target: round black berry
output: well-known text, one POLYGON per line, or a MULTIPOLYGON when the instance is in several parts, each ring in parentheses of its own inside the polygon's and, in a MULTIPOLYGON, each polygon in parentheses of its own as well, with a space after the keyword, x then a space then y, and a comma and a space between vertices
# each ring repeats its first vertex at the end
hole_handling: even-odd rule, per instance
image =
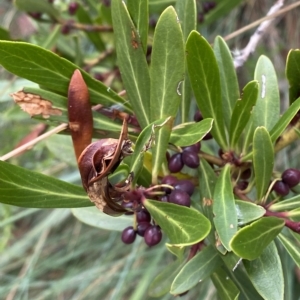
POLYGON ((76 2, 71 2, 68 7, 68 11, 70 15, 74 15, 76 12, 79 6, 80 5, 76 2))
POLYGON ((144 209, 141 209, 141 210, 137 212, 136 216, 137 220, 138 223, 143 222, 150 222, 151 220, 151 216, 149 212, 144 209))
POLYGON ((184 146, 183 151, 186 151, 198 153, 200 150, 201 146, 200 142, 197 142, 197 143, 190 146, 185 147, 184 146))
POLYGON ((291 188, 299 184, 300 180, 300 172, 299 170, 290 168, 290 169, 285 170, 282 174, 282 181, 288 185, 291 188))
POLYGON ((159 226, 153 225, 154 226, 150 226, 145 230, 144 234, 144 238, 145 242, 148 246, 152 246, 156 245, 160 242, 162 238, 162 234, 161 230, 159 226))
MULTIPOLYGON (((169 175, 168 175, 164 177, 161 182, 162 184, 166 184, 172 186, 176 185, 175 184, 178 180, 175 176, 169 175)), ((171 193, 172 189, 171 188, 163 187, 163 189, 167 194, 171 193)))
POLYGON ((183 150, 182 156, 182 160, 185 165, 191 168, 198 168, 198 167, 200 163, 199 157, 197 153, 196 152, 184 151, 183 150))
POLYGON ((174 186, 175 190, 179 190, 185 192, 189 195, 191 196, 193 194, 195 186, 194 185, 190 180, 178 180, 174 186))
POLYGON ((182 160, 182 154, 180 153, 176 153, 171 156, 168 162, 168 167, 170 171, 170 172, 175 173, 180 172, 182 169, 184 165, 183 161, 182 160))
POLYGON ((168 198, 170 203, 173 203, 178 205, 190 207, 191 201, 189 194, 186 193, 186 192, 179 190, 174 190, 169 196, 168 198))
POLYGON ((213 138, 212 134, 209 132, 203 137, 203 140, 209 140, 213 138))
POLYGON ((128 244, 130 244, 134 242, 136 237, 136 231, 132 228, 134 227, 130 226, 128 227, 123 230, 121 240, 122 238, 123 243, 128 244))
POLYGON ((282 181, 278 181, 274 184, 273 189, 278 195, 285 196, 289 193, 289 186, 285 183, 282 181))
POLYGON ((140 222, 139 224, 138 222, 137 229, 137 234, 143 237, 147 228, 151 226, 152 225, 148 222, 140 222))
POLYGON ((204 119, 203 118, 203 117, 200 111, 198 109, 194 115, 194 120, 195 122, 199 122, 204 119))

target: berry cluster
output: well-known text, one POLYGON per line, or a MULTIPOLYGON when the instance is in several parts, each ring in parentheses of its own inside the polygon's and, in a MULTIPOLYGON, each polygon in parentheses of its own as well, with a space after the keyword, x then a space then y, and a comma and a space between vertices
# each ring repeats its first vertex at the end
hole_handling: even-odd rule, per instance
POLYGON ((168 160, 168 167, 170 171, 170 172, 175 173, 180 172, 184 166, 185 165, 193 169, 198 168, 200 162, 198 154, 200 150, 201 146, 200 142, 199 142, 195 144, 187 147, 184 147, 182 152, 173 154, 168 160))
POLYGON ((281 176, 281 180, 277 181, 276 182, 273 187, 273 189, 278 195, 285 196, 289 193, 290 189, 294 187, 300 183, 300 171, 296 169, 291 168, 284 171, 281 176))

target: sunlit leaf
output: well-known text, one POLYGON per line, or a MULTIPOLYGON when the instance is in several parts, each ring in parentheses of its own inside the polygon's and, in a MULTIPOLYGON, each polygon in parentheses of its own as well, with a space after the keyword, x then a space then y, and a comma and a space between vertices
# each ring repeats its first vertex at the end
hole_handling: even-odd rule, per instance
POLYGON ((266 211, 263 207, 250 202, 238 200, 235 200, 236 210, 237 211, 238 225, 243 225, 255 220, 263 216, 265 216, 264 215, 266 211))
POLYGON ((296 239, 292 240, 284 235, 285 234, 280 233, 278 236, 278 238, 281 243, 289 254, 299 269, 300 267, 300 248, 299 243, 295 240, 296 239))
POLYGON ((290 88, 289 89, 289 93, 290 103, 292 103, 299 97, 300 93, 300 50, 298 49, 293 49, 295 50, 290 50, 290 51, 287 58, 286 67, 286 71, 285 69, 287 80, 288 78, 290 88))

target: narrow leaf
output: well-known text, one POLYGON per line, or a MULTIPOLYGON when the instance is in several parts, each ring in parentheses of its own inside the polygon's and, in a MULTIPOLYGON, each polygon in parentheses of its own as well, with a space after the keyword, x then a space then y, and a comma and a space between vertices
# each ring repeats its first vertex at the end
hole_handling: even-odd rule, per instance
POLYGON ((220 72, 220 78, 222 94, 222 105, 224 119, 224 123, 228 131, 231 126, 232 120, 231 116, 234 108, 236 106, 236 102, 240 97, 239 93, 239 89, 236 72, 234 66, 232 57, 231 52, 226 43, 220 36, 217 36, 214 42, 214 51, 220 72))
POLYGON ((293 260, 298 267, 299 269, 300 267, 300 248, 299 244, 296 240, 292 240, 284 235, 285 234, 280 233, 278 236, 278 238, 293 260))
POLYGON ((297 196, 281 201, 271 205, 270 208, 271 211, 284 211, 296 209, 300 207, 300 195, 297 195, 297 196))
POLYGON ((3 203, 24 207, 45 208, 65 208, 93 206, 82 187, 73 185, 63 181, 35 172, 0 161, 0 202, 3 203))
POLYGON ((235 234, 237 230, 237 218, 233 190, 231 181, 230 170, 230 166, 228 163, 223 169, 220 174, 215 187, 213 198, 213 204, 214 222, 218 235, 224 247, 229 251, 231 251, 231 248, 229 244, 230 241, 235 234))
POLYGON ((274 126, 270 132, 270 134, 272 142, 276 142, 276 141, 284 131, 290 123, 291 121, 300 109, 300 98, 296 99, 298 100, 293 101, 293 102, 290 106, 284 113, 280 118, 279 120, 274 126))
POLYGON ((251 222, 262 217, 265 213, 266 211, 263 207, 250 202, 243 201, 239 200, 235 200, 236 209, 238 221, 238 226, 243 225, 251 222))
POLYGON ((237 288, 235 284, 232 280, 222 268, 219 268, 216 272, 211 275, 211 278, 217 290, 220 299, 225 300, 237 300, 240 293, 239 289, 237 288))
POLYGON ((171 243, 175 246, 182 247, 195 244, 199 242, 205 238, 209 232, 211 226, 209 220, 205 217, 199 212, 193 209, 186 207, 180 206, 175 204, 167 203, 151 200, 145 200, 144 203, 145 206, 155 221, 163 230, 169 238, 171 243))
POLYGON ((127 0, 127 4, 128 10, 135 26, 140 37, 141 42, 145 53, 147 52, 147 43, 148 33, 149 19, 148 4, 148 0, 127 0))
POLYGON ((196 123, 184 123, 174 127, 171 133, 170 141, 169 142, 175 145, 180 146, 187 146, 192 145, 203 139, 204 136, 212 129, 213 120, 208 118, 206 119, 196 123))
POLYGON ((150 123, 149 114, 150 116, 150 81, 148 67, 146 59, 139 35, 130 17, 124 2, 119 0, 112 0, 112 16, 118 63, 122 77, 123 82, 130 102, 135 111, 136 116, 141 127, 144 128, 150 123))
POLYGON ((196 31, 192 31, 188 38, 186 45, 186 57, 188 69, 192 87, 195 95, 197 104, 204 118, 214 118, 214 125, 211 132, 219 145, 222 149, 227 149, 227 144, 224 126, 224 118, 222 110, 221 85, 220 80, 220 76, 217 62, 210 44, 196 31))
POLYGON ((182 32, 174 8, 170 6, 162 13, 158 21, 155 29, 151 59, 151 67, 150 71, 151 83, 151 120, 154 121, 163 117, 176 116, 180 102, 180 96, 177 91, 180 83, 183 79, 184 69, 184 48, 182 32))
POLYGON ((254 131, 253 144, 253 161, 255 177, 257 194, 257 200, 261 200, 265 194, 269 186, 270 181, 272 174, 274 163, 274 150, 272 142, 269 134, 265 127, 259 127, 254 131))
POLYGON ((286 67, 286 76, 288 80, 289 84, 289 93, 290 103, 293 103, 298 97, 299 99, 300 91, 300 50, 298 49, 293 49, 295 50, 290 50, 290 51, 287 58, 286 67))
POLYGON ((255 108, 253 110, 253 117, 254 127, 264 126, 269 132, 277 122, 279 118, 280 106, 280 99, 279 95, 278 84, 275 70, 273 65, 269 58, 262 55, 259 59, 256 66, 254 78, 259 82, 259 93, 255 108))
MULTIPOLYGON (((22 77, 39 84, 55 92, 66 96, 71 76, 78 67, 74 64, 65 59, 60 57, 52 52, 31 44, 20 42, 16 42, 0 41, 0 64, 10 72, 18 76, 22 77)), ((99 81, 92 78, 89 74, 82 70, 80 71, 88 87, 90 96, 90 100, 92 104, 100 103, 105 106, 124 103, 124 99, 120 97, 114 92, 99 81)))
POLYGON ((284 300, 284 287, 283 272, 280 258, 278 254, 277 249, 274 242, 266 247, 260 256, 256 259, 252 261, 244 261, 244 265, 251 280, 260 295, 266 300, 284 300))
POLYGON ((85 208, 74 208, 71 210, 73 214, 77 219, 86 224, 98 228, 113 231, 111 230, 119 231, 123 231, 125 227, 132 226, 133 222, 133 220, 132 216, 128 216, 124 215, 118 217, 118 218, 110 216, 102 212, 98 209, 95 207, 87 207, 85 208))
POLYGON ((222 263, 219 252, 211 245, 198 252, 192 259, 186 263, 175 278, 172 284, 171 288, 170 293, 176 295, 183 293, 193 288, 196 284, 200 282, 212 274, 222 263))
POLYGON ((230 139, 231 147, 234 148, 239 141, 240 137, 250 118, 251 117, 252 109, 256 102, 258 94, 258 85, 257 81, 252 81, 247 84, 243 90, 242 99, 238 100, 234 106, 230 123, 230 139))
POLYGON ((255 259, 261 255, 263 251, 279 233, 282 229, 284 225, 284 220, 278 218, 272 217, 264 217, 240 229, 230 242, 230 246, 235 254, 245 259, 251 260, 255 259))

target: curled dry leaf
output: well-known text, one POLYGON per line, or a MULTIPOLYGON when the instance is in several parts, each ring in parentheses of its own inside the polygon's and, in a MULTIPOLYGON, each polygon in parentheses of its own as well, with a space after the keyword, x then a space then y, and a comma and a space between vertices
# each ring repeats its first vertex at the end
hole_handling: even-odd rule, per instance
POLYGON ((40 96, 35 94, 27 93, 23 91, 19 91, 12 94, 11 95, 13 98, 16 104, 18 104, 21 108, 23 110, 31 116, 31 117, 37 115, 42 115, 43 118, 48 118, 52 115, 62 115, 62 111, 60 109, 54 108, 52 107, 52 103, 49 101, 44 99, 40 96))

